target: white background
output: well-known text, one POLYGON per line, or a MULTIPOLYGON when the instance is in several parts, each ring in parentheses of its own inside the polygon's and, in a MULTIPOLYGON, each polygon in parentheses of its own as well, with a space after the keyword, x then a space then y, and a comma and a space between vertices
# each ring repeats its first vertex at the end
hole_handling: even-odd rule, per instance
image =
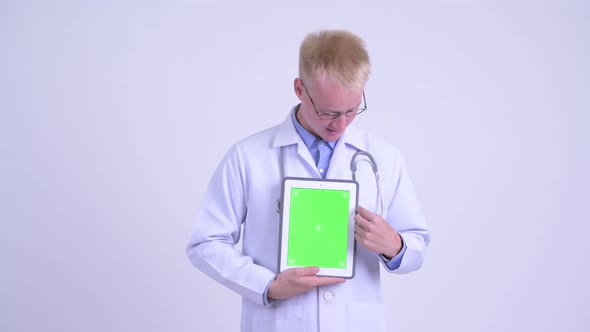
POLYGON ((193 268, 184 251, 204 191, 215 166, 234 141, 280 122, 297 101, 291 85, 297 73, 297 49, 306 33, 324 28, 349 28, 367 41, 374 69, 366 91, 369 110, 356 120, 358 125, 387 139, 401 148, 433 234, 424 269, 409 275, 384 275, 383 284, 390 313, 391 331, 590 331, 589 213, 590 123, 590 1, 300 1, 283 4, 253 1, 36 1, 0 0, 0 331, 238 331, 241 298, 193 268))

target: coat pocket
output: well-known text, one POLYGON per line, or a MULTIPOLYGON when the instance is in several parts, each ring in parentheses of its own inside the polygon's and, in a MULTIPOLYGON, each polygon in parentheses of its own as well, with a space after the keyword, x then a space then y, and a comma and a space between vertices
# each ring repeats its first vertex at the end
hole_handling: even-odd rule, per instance
POLYGON ((348 324, 348 332, 365 332, 369 331, 374 332, 387 332, 387 306, 383 303, 368 303, 352 302, 348 304, 347 312, 348 324))
POLYGON ((288 305, 286 306, 272 307, 260 309, 253 312, 253 331, 263 331, 300 332, 304 331, 304 314, 302 305, 288 305))

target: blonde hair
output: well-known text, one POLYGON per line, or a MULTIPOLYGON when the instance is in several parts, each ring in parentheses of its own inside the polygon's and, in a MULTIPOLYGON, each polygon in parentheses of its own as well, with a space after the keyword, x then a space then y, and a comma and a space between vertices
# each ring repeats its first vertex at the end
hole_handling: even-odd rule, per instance
POLYGON ((306 79, 308 75, 325 74, 347 87, 363 87, 369 78, 370 70, 370 59, 364 41, 359 37, 349 31, 341 30, 321 30, 323 31, 309 33, 304 39, 300 46, 299 61, 299 74, 302 79, 306 79))

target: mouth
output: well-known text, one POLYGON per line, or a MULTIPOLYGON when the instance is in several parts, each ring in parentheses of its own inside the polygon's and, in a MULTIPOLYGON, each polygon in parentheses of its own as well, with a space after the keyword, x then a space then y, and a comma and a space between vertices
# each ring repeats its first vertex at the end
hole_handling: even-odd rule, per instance
POLYGON ((329 136, 338 136, 342 134, 342 131, 328 128, 326 128, 326 130, 329 136))

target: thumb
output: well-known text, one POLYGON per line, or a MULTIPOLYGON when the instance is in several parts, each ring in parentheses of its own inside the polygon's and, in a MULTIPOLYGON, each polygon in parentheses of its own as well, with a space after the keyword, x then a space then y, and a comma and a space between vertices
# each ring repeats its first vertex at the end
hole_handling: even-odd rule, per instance
POLYGON ((306 276, 310 276, 315 275, 320 271, 319 267, 314 266, 310 267, 300 268, 300 275, 306 276))

